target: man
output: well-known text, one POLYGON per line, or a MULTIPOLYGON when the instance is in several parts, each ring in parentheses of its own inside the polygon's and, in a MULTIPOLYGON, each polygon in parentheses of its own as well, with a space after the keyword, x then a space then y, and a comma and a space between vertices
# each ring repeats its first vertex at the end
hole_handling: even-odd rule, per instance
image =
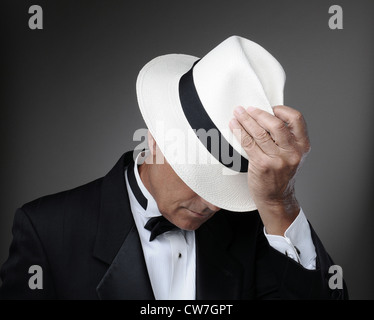
POLYGON ((282 105, 285 76, 280 64, 263 48, 249 40, 234 36, 224 41, 201 59, 184 55, 167 55, 154 59, 141 70, 137 83, 137 92, 140 109, 148 128, 148 150, 138 154, 126 153, 106 176, 81 187, 39 199, 25 205, 17 211, 14 221, 13 238, 9 257, 1 271, 2 285, 0 293, 2 298, 43 299, 314 299, 348 298, 346 289, 330 289, 328 269, 333 263, 306 218, 295 196, 295 176, 310 147, 304 119, 298 111, 282 105), (39 266, 42 271, 42 285, 36 288, 28 271, 31 266, 39 266), (175 144, 170 139, 172 135, 178 138, 175 144))

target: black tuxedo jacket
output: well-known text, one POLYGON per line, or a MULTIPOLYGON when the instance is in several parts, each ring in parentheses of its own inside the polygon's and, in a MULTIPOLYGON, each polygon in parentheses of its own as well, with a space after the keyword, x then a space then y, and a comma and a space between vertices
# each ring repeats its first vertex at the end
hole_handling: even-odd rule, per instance
MULTIPOLYGON (((0 298, 5 299, 154 299, 139 237, 130 208, 123 171, 132 161, 132 152, 125 153, 111 171, 104 177, 75 189, 44 197, 29 203, 17 210, 14 220, 13 237, 8 259, 4 264, 1 270, 2 285, 0 289, 0 298), (43 271, 43 289, 30 289, 29 284, 30 275, 29 268, 33 265, 40 265, 43 271)), ((327 270, 333 263, 313 230, 312 235, 317 253, 317 270, 312 271, 304 269, 301 265, 270 247, 263 233, 263 227, 258 212, 238 213, 221 210, 196 231, 196 299, 307 299, 314 298, 318 299, 347 298, 346 290, 329 290, 328 280, 331 276, 327 270)))

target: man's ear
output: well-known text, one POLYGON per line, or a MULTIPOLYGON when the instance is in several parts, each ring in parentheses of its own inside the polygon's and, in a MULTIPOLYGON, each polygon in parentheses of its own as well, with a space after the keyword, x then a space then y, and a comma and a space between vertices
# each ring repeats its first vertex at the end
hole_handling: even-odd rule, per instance
POLYGON ((148 146, 150 151, 153 157, 154 156, 156 155, 156 149, 157 145, 156 142, 151 134, 149 130, 148 131, 148 146))

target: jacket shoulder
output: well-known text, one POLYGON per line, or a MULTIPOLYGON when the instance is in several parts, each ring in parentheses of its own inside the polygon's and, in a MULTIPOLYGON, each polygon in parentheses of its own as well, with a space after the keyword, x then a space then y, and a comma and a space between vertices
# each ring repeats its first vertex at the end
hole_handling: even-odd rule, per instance
POLYGON ((66 241, 74 241, 78 239, 81 234, 82 240, 85 239, 91 243, 96 231, 99 218, 102 178, 101 178, 73 189, 41 197, 23 205, 20 210, 26 215, 40 240, 44 243, 46 250, 50 249, 55 250, 57 245, 67 245, 66 241))
POLYGON ((60 212, 65 212, 69 209, 74 209, 78 206, 81 208, 91 205, 95 202, 99 201, 100 189, 102 178, 101 178, 75 188, 48 195, 38 198, 23 205, 21 208, 31 219, 36 218, 40 215, 46 218, 45 215, 54 215, 60 212))

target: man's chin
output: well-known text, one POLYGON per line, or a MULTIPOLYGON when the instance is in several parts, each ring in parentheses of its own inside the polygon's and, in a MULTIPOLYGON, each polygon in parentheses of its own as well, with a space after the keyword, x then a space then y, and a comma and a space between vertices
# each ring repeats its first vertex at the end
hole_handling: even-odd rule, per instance
POLYGON ((197 230, 201 225, 211 218, 214 214, 215 213, 206 214, 202 214, 186 209, 187 215, 185 218, 175 222, 174 224, 180 228, 184 230, 191 231, 197 230))
POLYGON ((180 229, 188 231, 194 231, 198 229, 204 222, 198 224, 194 223, 196 224, 191 223, 189 224, 184 224, 178 227, 180 228, 180 229))

